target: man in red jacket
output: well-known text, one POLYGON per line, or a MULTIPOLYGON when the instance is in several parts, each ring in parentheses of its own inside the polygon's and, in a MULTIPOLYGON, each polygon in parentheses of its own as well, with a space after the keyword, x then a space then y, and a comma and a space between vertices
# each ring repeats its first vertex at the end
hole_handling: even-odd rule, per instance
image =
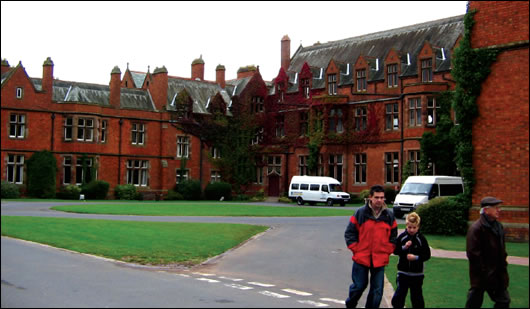
POLYGON ((385 203, 384 188, 380 185, 375 185, 370 190, 369 200, 363 207, 359 208, 351 218, 344 235, 347 246, 353 253, 352 280, 349 290, 349 296, 346 301, 347 308, 355 308, 361 296, 368 284, 368 272, 370 272, 370 288, 365 308, 378 308, 382 299, 384 286, 384 267, 389 263, 389 255, 393 253, 395 246, 397 234, 397 224, 392 211, 388 210, 385 203))

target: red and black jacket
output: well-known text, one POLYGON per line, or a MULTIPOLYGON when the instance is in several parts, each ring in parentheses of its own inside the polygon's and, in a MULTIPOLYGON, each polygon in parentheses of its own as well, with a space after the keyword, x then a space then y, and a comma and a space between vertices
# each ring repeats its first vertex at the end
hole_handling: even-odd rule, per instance
POLYGON ((377 220, 374 216, 370 207, 366 205, 358 209, 351 218, 344 235, 347 246, 353 253, 352 259, 357 263, 367 267, 379 267, 386 266, 389 261, 389 255, 393 253, 395 247, 397 234, 397 224, 393 214, 386 208, 382 210, 377 220))

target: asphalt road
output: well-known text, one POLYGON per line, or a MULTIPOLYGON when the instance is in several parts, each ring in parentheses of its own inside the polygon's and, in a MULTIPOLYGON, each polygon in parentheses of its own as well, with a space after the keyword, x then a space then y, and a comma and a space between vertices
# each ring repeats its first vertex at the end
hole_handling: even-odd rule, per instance
MULTIPOLYGON (((146 267, 109 260, 24 241, 1 237, 1 307, 307 307, 342 307, 351 281, 351 255, 345 246, 343 235, 349 216, 338 217, 283 218, 237 217, 161 217, 70 214, 54 211, 48 208, 61 202, 46 203, 2 202, 1 215, 48 216, 78 218, 91 218, 136 221, 247 223, 270 226, 269 230, 235 248, 192 269, 178 268, 146 267)), ((298 207, 291 204, 284 207, 298 207)), ((382 307, 388 306, 383 300, 382 307)), ((362 299, 359 305, 365 305, 362 299)))

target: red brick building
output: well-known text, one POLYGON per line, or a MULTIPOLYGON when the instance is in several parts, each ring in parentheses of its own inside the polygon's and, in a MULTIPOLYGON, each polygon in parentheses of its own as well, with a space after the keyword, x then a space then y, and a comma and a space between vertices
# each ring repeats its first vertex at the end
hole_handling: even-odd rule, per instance
POLYGON ((450 75, 452 51, 463 32, 463 15, 307 47, 300 46, 290 58, 290 39, 285 35, 281 43, 281 70, 272 83, 263 81, 257 67, 242 67, 236 80, 225 80, 223 65, 216 67, 216 82, 204 81, 204 61, 202 57, 192 62, 191 78, 170 77, 165 67, 146 72, 131 71, 128 67, 122 77, 118 66, 111 70, 109 86, 57 80, 53 76, 53 62, 49 58, 43 63, 43 78, 29 78, 21 63, 11 68, 5 59, 2 63, 1 115, 3 127, 1 151, 2 179, 25 186, 24 162, 37 150, 51 150, 58 162, 57 186, 79 183, 92 176, 109 182, 112 189, 119 184, 133 183, 142 191, 164 194, 181 178, 200 179, 203 185, 220 179, 220 173, 213 168, 208 154, 212 153, 200 138, 182 132, 175 123, 197 119, 209 114, 215 100, 230 117, 232 100, 241 101, 254 116, 259 127, 251 142, 261 155, 257 158, 256 179, 251 191, 262 189, 270 196, 277 196, 287 191, 291 176, 309 173, 309 128, 316 122, 322 131, 319 161, 314 172, 319 175, 330 175, 342 181, 346 190, 357 193, 375 183, 399 187, 403 164, 411 159, 414 173, 418 171, 420 139, 424 131, 435 131, 437 119, 436 94, 455 87, 450 75), (187 106, 177 106, 176 101, 184 91, 191 98, 187 106), (181 158, 186 158, 186 172, 180 176, 181 158), (88 156, 90 169, 83 169, 81 160, 88 156))
POLYGON ((479 115, 473 125, 473 166, 475 170, 476 183, 472 199, 473 208, 470 215, 473 219, 477 217, 480 200, 485 196, 494 196, 504 201, 501 218, 510 238, 528 241, 529 207, 529 65, 529 2, 491 1, 470 1, 470 9, 478 10, 474 17, 475 23, 472 33, 472 48, 495 48, 500 52, 491 67, 491 73, 482 85, 482 91, 477 100, 479 115))

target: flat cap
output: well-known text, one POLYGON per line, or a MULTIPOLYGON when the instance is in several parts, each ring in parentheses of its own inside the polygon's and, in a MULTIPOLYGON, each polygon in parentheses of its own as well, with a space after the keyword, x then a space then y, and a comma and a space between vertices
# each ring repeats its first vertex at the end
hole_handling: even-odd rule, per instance
POLYGON ((492 206, 502 203, 503 201, 498 199, 494 197, 484 197, 481 201, 481 207, 492 206))

